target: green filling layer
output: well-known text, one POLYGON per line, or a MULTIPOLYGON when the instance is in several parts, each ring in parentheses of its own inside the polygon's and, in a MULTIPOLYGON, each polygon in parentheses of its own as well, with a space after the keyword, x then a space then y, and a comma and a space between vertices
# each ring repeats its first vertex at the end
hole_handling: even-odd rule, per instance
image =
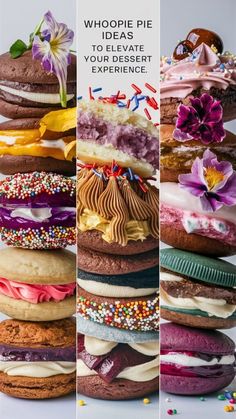
MULTIPOLYGON (((218 318, 220 317, 214 316, 209 316, 207 312, 196 309, 191 310, 175 308, 170 307, 166 306, 161 306, 161 308, 171 311, 176 312, 178 312, 186 314, 194 315, 204 317, 214 318, 218 318)), ((227 318, 228 319, 232 319, 236 318, 236 310, 233 315, 227 318)))

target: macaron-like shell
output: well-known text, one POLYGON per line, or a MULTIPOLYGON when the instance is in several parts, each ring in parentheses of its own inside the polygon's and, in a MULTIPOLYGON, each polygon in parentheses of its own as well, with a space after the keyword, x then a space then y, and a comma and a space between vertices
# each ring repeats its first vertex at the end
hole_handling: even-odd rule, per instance
POLYGON ((214 257, 224 257, 231 256, 236 254, 236 246, 232 246, 228 244, 223 243, 219 240, 209 238, 205 236, 201 236, 193 233, 189 234, 183 230, 179 230, 173 229, 173 227, 163 223, 161 223, 161 241, 171 246, 184 250, 214 257))
POLYGON ((158 258, 158 252, 154 250, 137 255, 129 255, 125 256, 121 255, 111 255, 100 253, 95 251, 91 251, 80 246, 79 245, 78 250, 77 265, 79 269, 93 273, 102 274, 109 275, 107 274, 116 275, 123 274, 133 272, 137 272, 157 266, 159 261, 158 258))
POLYGON ((15 376, 10 376, 0 371, 0 392, 1 392, 13 397, 25 399, 48 399, 61 397, 76 391, 76 373, 66 374, 62 374, 51 377, 43 378, 38 378, 15 376))
POLYGON ((196 254, 177 249, 162 249, 160 252, 160 258, 161 266, 173 272, 185 275, 190 279, 196 279, 207 283, 214 284, 226 287, 236 287, 236 266, 223 260, 210 258, 206 256, 196 254))
POLYGON ((174 322, 182 325, 189 326, 194 328, 213 329, 228 329, 232 328, 236 326, 236 318, 227 318, 227 319, 212 317, 207 317, 199 315, 192 315, 188 313, 184 313, 161 307, 161 317, 166 320, 174 322))
POLYGON ((30 348, 59 348, 57 347, 63 348, 73 346, 75 346, 76 338, 76 323, 74 318, 68 318, 51 322, 28 322, 12 319, 8 319, 0 322, 0 344, 5 345, 9 345, 30 348))
POLYGON ((48 302, 44 302, 35 304, 22 300, 15 299, 4 295, 0 293, 0 311, 10 317, 21 320, 26 321, 39 321, 37 322, 58 320, 67 318, 75 314, 76 310, 76 300, 75 296, 69 297, 59 302, 52 301, 48 302))
POLYGON ((145 240, 141 241, 141 240, 136 241, 130 240, 125 247, 117 243, 109 243, 103 240, 101 232, 94 230, 83 232, 78 231, 77 238, 78 244, 82 243, 83 247, 93 250, 114 255, 114 254, 121 255, 130 255, 143 253, 151 250, 159 248, 159 241, 151 236, 148 236, 145 240))
POLYGON ((195 377, 191 377, 175 376, 171 375, 161 374, 160 381, 160 386, 161 390, 169 393, 183 395, 202 395, 218 391, 226 387, 234 380, 235 374, 232 366, 232 373, 221 377, 207 378, 195 377))
MULTIPOLYGON (((0 58, 0 80, 12 81, 14 82, 34 84, 48 84, 52 83, 54 84, 58 84, 58 80, 55 74, 45 71, 42 66, 40 60, 36 60, 32 58, 32 51, 26 51, 22 56, 17 58, 18 59, 13 59, 8 52, 1 55, 0 58)), ((71 63, 68 67, 67 72, 67 80, 68 82, 76 80, 76 56, 70 53, 71 59, 71 63)))
POLYGON ((142 332, 138 331, 122 330, 117 328, 111 327, 88 320, 80 316, 77 325, 77 329, 79 333, 89 336, 94 337, 108 341, 112 342, 127 343, 140 343, 150 341, 156 341, 158 346, 159 336, 159 332, 142 332))
POLYGON ((19 248, 8 247, 0 250, 0 269, 1 277, 9 280, 29 284, 52 285, 59 285, 72 283, 76 281, 76 257, 74 253, 67 250, 52 250, 48 251, 40 250, 30 250, 19 248))
POLYGON ((233 340, 223 333, 218 331, 198 329, 193 329, 187 326, 177 325, 173 323, 165 323, 160 325, 161 335, 161 350, 170 349, 174 351, 184 350, 188 351, 201 352, 209 354, 220 355, 220 356, 233 354, 235 349, 235 344, 233 340))
POLYGON ((153 393, 158 391, 159 387, 159 377, 147 382, 136 382, 124 379, 116 379, 111 383, 106 383, 103 379, 98 376, 90 376, 86 377, 77 377, 77 393, 90 397, 98 399, 109 400, 124 400, 135 399, 146 396, 153 393))

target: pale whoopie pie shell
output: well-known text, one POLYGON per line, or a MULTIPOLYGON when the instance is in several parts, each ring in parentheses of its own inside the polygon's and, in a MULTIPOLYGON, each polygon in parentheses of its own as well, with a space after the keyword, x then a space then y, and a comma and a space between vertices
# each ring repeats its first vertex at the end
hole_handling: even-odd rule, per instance
POLYGON ((53 301, 34 304, 23 300, 16 299, 0 294, 0 308, 2 313, 6 315, 15 319, 26 321, 49 321, 58 320, 70 317, 76 312, 76 300, 75 296, 69 297, 62 301, 58 302, 53 301))
POLYGON ((61 285, 75 282, 76 274, 76 258, 75 254, 67 250, 51 250, 47 251, 43 250, 31 250, 19 248, 8 247, 0 250, 0 277, 4 278, 10 281, 14 281, 28 284, 51 285, 61 285))

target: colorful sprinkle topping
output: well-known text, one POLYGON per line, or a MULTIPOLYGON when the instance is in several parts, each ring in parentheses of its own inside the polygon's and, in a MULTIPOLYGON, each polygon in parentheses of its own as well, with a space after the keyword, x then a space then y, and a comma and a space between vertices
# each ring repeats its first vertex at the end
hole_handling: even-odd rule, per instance
POLYGON ((91 320, 97 323, 104 324, 121 329, 147 331, 158 330, 159 326, 159 297, 157 296, 151 300, 141 301, 143 300, 134 301, 123 303, 116 301, 114 303, 104 302, 97 303, 96 301, 90 300, 80 295, 78 298, 77 312, 86 319, 91 320))
POLYGON ((18 173, 14 175, 6 177, 4 180, 0 181, 0 197, 3 196, 10 199, 10 198, 25 199, 44 193, 50 195, 60 193, 68 193, 72 196, 74 196, 76 191, 76 183, 73 179, 65 177, 61 175, 52 173, 40 172, 34 172, 30 173, 26 173, 22 174, 18 173))

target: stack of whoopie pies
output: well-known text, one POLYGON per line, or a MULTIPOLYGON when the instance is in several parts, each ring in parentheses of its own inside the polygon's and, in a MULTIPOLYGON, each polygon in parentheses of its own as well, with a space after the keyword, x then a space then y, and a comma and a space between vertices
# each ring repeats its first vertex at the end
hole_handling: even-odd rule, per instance
MULTIPOLYGON (((59 82, 55 75, 44 70, 40 61, 33 59, 32 51, 28 51, 14 60, 8 52, 0 56, 0 114, 6 118, 0 125, 0 172, 7 176, 0 181, 0 238, 8 247, 0 250, 0 312, 13 318, 0 322, 0 391, 11 396, 30 399, 50 398, 63 396, 75 390, 76 384, 76 357, 75 353, 76 326, 71 316, 75 313, 76 275, 76 258, 74 253, 64 248, 70 245, 74 245, 76 241, 76 182, 72 177, 76 172, 75 155, 71 152, 75 137, 75 129, 59 132, 47 128, 47 121, 53 122, 60 111, 64 118, 67 110, 63 110, 60 105, 59 82)), ((76 57, 71 54, 71 63, 68 67, 67 88, 67 107, 75 107, 76 89, 76 57)))
POLYGON ((174 323, 166 323, 161 326, 161 390, 176 394, 193 395, 204 394, 219 390, 231 383, 235 376, 235 344, 229 337, 213 329, 229 329, 236 326, 236 266, 217 257, 236 255, 236 183, 235 136, 224 130, 223 122, 236 118, 236 83, 235 58, 229 53, 223 55, 223 43, 217 34, 203 29, 194 29, 188 35, 186 39, 177 46, 171 59, 164 59, 162 72, 161 91, 162 110, 161 141, 161 179, 162 183, 161 208, 161 239, 165 243, 176 248, 161 250, 160 292, 161 296, 161 317, 174 323))
POLYGON ((158 390, 159 382, 159 354, 158 341, 159 319, 158 289, 159 285, 158 254, 159 240, 158 191, 151 180, 158 166, 158 130, 153 124, 141 116, 129 110, 98 100, 88 102, 80 101, 78 107, 78 124, 77 128, 79 167, 77 182, 77 202, 78 252, 77 260, 78 272, 78 296, 77 307, 78 319, 77 382, 77 392, 91 397, 114 400, 121 400, 141 397, 158 390))

